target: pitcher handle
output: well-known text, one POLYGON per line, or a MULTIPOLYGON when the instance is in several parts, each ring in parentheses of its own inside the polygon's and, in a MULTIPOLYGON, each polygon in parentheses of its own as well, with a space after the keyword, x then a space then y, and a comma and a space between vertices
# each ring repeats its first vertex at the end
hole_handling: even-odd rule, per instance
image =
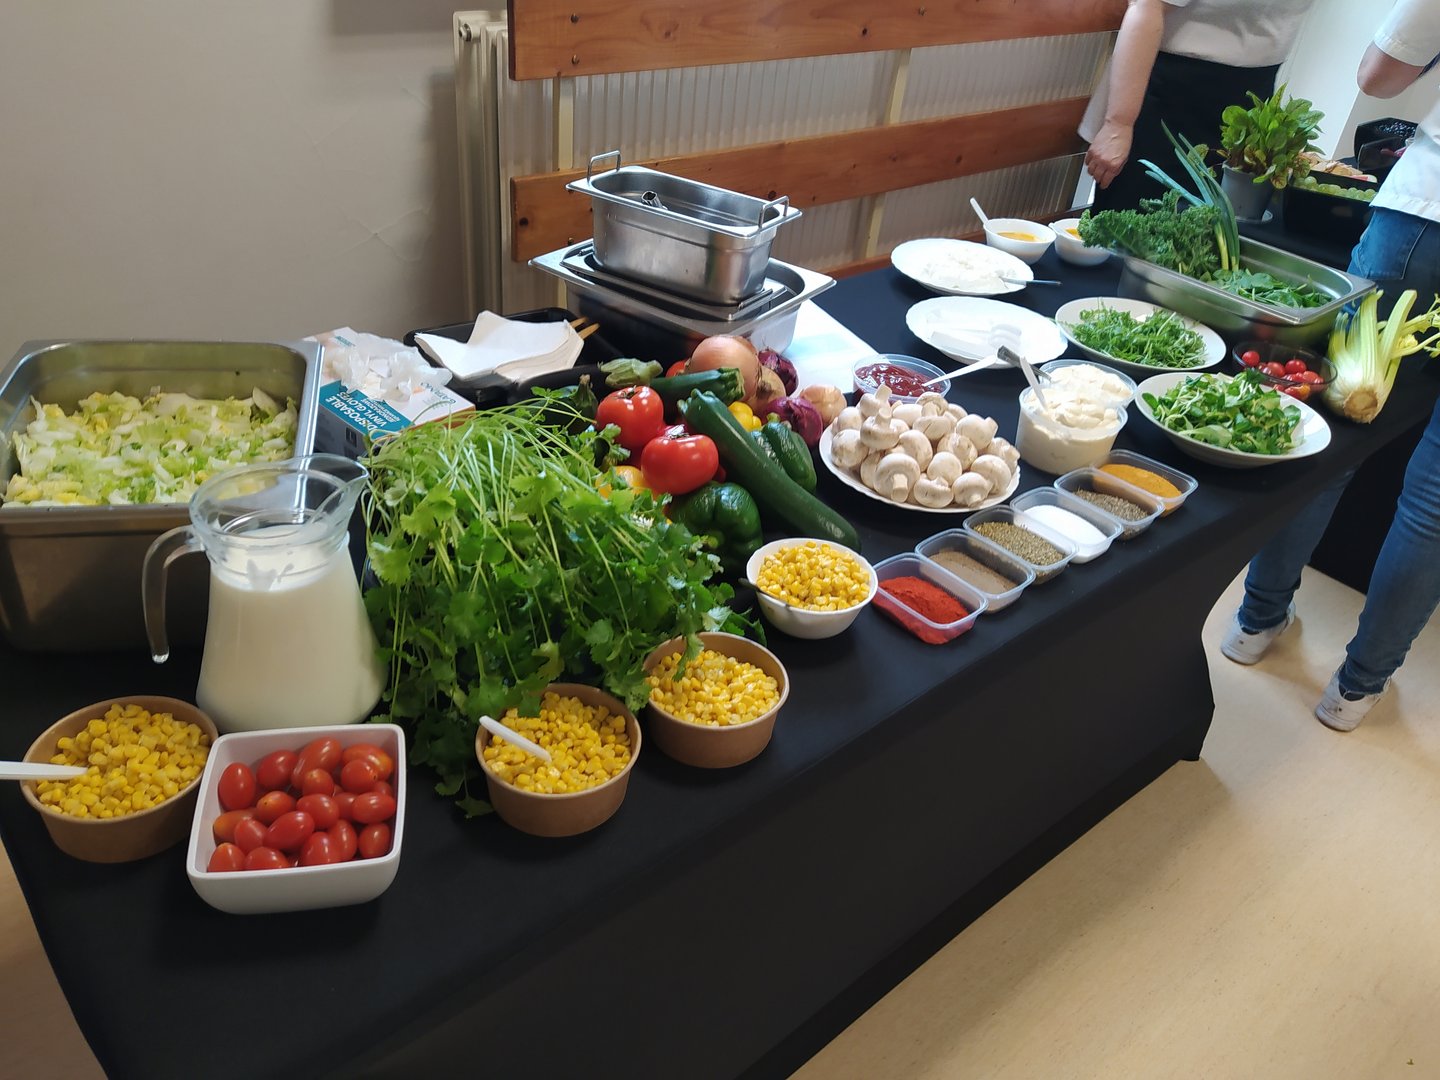
POLYGON ((146 553, 142 571, 142 594, 145 624, 153 661, 158 664, 166 661, 170 654, 166 624, 166 602, 168 567, 177 557, 203 551, 201 543, 191 526, 179 526, 157 537, 146 553))

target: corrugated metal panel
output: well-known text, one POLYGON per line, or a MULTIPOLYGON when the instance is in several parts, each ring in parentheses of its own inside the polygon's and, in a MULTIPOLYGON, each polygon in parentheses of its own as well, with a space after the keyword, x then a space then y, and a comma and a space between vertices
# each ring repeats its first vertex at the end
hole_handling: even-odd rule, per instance
MULTIPOLYGON (((891 52, 578 78, 574 85, 574 162, 583 163, 593 155, 619 147, 628 161, 867 127, 882 118, 900 57, 891 52)), ((912 54, 902 119, 911 120, 1027 104, 1088 93, 1110 44, 1111 34, 1095 34, 919 49, 912 54)), ((479 295, 497 297, 500 310, 515 311, 546 305, 555 300, 552 281, 509 259, 509 178, 553 169, 551 83, 542 81, 516 83, 508 79, 507 31, 488 27, 472 46, 494 49, 500 172, 493 179, 473 175, 471 183, 493 183, 499 188, 501 220, 495 224, 504 246, 499 293, 489 286, 476 290, 479 295)), ((967 201, 972 194, 994 214, 1037 215, 1069 206, 1080 162, 1072 157, 889 194, 885 199, 881 251, 913 236, 958 234, 977 227, 967 201)), ((823 269, 863 258, 870 202, 858 200, 809 210, 799 222, 778 233, 775 252, 780 259, 823 269)))

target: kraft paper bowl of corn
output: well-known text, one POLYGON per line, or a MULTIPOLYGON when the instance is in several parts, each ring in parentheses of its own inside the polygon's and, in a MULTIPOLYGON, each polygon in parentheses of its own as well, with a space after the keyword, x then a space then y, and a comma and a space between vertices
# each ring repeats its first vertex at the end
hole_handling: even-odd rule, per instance
POLYGON ((28 762, 76 765, 88 770, 74 779, 22 783, 23 797, 39 814, 54 844, 68 855, 88 862, 117 863, 146 858, 181 842, 188 834, 206 758, 219 733, 210 718, 193 704, 162 696, 131 695, 98 702, 72 712, 52 725, 33 742, 23 758, 28 762))
POLYGON ((681 763, 702 768, 727 768, 748 762, 765 750, 772 737, 777 717, 788 697, 789 683, 784 666, 767 648, 736 634, 700 633, 701 653, 682 664, 687 641, 679 636, 654 649, 644 664, 652 690, 646 713, 648 733, 663 753, 681 763))
POLYGON ((544 690, 537 716, 523 716, 513 709, 494 719, 546 753, 548 761, 480 726, 476 736, 476 753, 486 780, 490 802, 501 820, 527 834, 545 837, 572 836, 597 828, 617 812, 625 797, 630 775, 641 748, 641 730, 633 713, 619 700, 597 688, 575 683, 552 683, 544 690))

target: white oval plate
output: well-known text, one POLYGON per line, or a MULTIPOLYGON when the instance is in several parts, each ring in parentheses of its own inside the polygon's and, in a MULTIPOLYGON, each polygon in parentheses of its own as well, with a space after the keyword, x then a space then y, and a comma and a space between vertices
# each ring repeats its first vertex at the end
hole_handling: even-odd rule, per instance
MULTIPOLYGON (((1331 431, 1325 419, 1307 403, 1292 399, 1287 402, 1301 409, 1300 443, 1288 453, 1281 455, 1266 455, 1212 446, 1167 428, 1157 420, 1143 396, 1147 393, 1160 397, 1172 387, 1195 373, 1191 371, 1158 374, 1139 383, 1134 406, 1139 413, 1165 435, 1178 449, 1197 460, 1227 468, 1248 469, 1307 457, 1323 451, 1331 442, 1331 431)), ((1219 373, 1210 373, 1212 377, 1228 381, 1232 376, 1219 373)))
POLYGON ((975 506, 964 507, 950 506, 939 508, 926 507, 910 502, 898 503, 868 487, 855 475, 835 464, 831 454, 832 430, 828 427, 822 434, 818 447, 820 457, 828 470, 849 487, 871 498, 890 506, 913 511, 937 514, 968 514, 1003 503, 1013 495, 1018 487, 1021 469, 1017 466, 1010 485, 1004 492, 993 496, 975 506))
POLYGON ((1193 367, 1185 368, 1142 364, 1122 359, 1083 344, 1072 335, 1067 326, 1078 322, 1082 312, 1100 307, 1128 312, 1141 321, 1167 309, 1145 301, 1114 297, 1093 297, 1071 301, 1059 307, 1054 318, 1057 325, 1066 338, 1084 355, 1101 362, 1113 364, 1128 372, 1148 375, 1157 373, 1181 371, 1192 373, 1214 367, 1224 359, 1227 351, 1224 342, 1217 333, 1207 326, 1184 316, 1176 315, 1186 327, 1199 334, 1203 341, 1204 353, 1202 361, 1193 367))
POLYGON ((979 297, 939 297, 914 304, 906 313, 906 325, 917 338, 959 363, 966 365, 995 356, 993 352, 975 355, 957 348, 953 342, 942 344, 943 334, 975 334, 987 338, 996 324, 1008 323, 1018 327, 1021 336, 1020 353, 1034 366, 1062 357, 1067 349, 1067 340, 1053 321, 1030 310, 1011 303, 979 297))
POLYGON ((1020 291, 1026 285, 1001 282, 996 274, 1031 281, 1034 277, 1032 268, 1018 257, 984 244, 954 239, 927 238, 908 241, 897 246, 891 253, 891 262, 899 272, 927 288, 952 296, 998 296, 1020 291), (982 274, 967 281, 959 272, 961 265, 982 267, 982 274))

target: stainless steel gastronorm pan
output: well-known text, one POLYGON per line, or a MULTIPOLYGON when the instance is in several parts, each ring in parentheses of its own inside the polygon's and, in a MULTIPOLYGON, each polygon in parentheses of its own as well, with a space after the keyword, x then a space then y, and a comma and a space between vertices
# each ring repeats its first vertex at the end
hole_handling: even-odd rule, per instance
MULTIPOLYGON (((188 521, 188 506, 184 504, 84 507, 0 506, 0 632, 16 649, 73 652, 145 647, 140 588, 143 557, 156 535, 188 521)), ((308 453, 314 446, 321 350, 319 343, 123 341, 45 341, 25 343, 0 374, 0 488, 17 468, 11 435, 33 417, 32 399, 70 409, 91 392, 123 392, 142 397, 155 389, 212 398, 246 397, 257 387, 279 400, 296 399, 298 412, 296 453, 308 453)), ((171 640, 182 646, 201 643, 208 597, 208 573, 205 559, 183 559, 172 568, 169 591, 171 640)))
POLYGON ((1231 345, 1240 340, 1260 340, 1295 346, 1310 345, 1327 338, 1341 309, 1373 289, 1375 283, 1254 240, 1241 238, 1242 264, 1248 269, 1266 271, 1289 283, 1308 282, 1332 298, 1322 307, 1303 309, 1272 307, 1251 302, 1196 279, 1134 257, 1126 257, 1118 291, 1121 296, 1146 300, 1200 321, 1220 333, 1231 345))
POLYGON ((621 166, 618 151, 592 157, 585 180, 569 183, 566 188, 591 196, 595 257, 606 270, 711 304, 736 304, 752 295, 764 282, 774 235, 779 226, 802 216, 784 196, 768 201, 643 167, 621 166), (597 162, 613 156, 616 167, 598 174, 594 170, 597 162))

